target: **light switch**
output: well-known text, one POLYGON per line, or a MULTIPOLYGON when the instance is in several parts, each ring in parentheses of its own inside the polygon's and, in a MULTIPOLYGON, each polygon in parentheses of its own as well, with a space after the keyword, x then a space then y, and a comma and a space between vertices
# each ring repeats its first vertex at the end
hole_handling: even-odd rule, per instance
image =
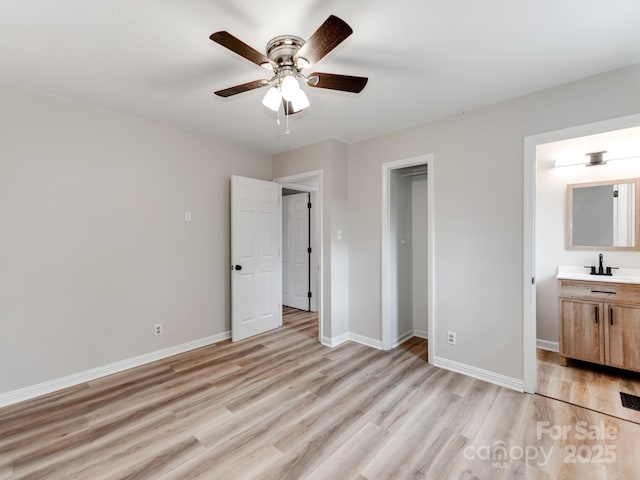
POLYGON ((184 216, 184 220, 188 222, 189 221, 191 221, 192 217, 192 212, 190 211, 185 211, 184 216))

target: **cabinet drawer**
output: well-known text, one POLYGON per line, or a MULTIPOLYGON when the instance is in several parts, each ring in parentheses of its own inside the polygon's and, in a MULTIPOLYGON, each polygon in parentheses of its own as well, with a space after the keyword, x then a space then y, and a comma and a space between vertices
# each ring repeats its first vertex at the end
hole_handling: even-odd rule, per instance
POLYGON ((590 300, 598 300, 612 302, 621 302, 635 304, 640 304, 640 285, 612 283, 601 283, 585 281, 569 280, 559 280, 559 296, 563 298, 570 298, 590 300))

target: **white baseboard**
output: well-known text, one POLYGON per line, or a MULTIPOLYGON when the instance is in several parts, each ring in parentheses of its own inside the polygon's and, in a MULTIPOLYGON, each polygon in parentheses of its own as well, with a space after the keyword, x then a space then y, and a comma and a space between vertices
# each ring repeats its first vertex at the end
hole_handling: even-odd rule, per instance
POLYGON ((382 350, 382 342, 379 340, 353 333, 349 333, 349 340, 371 347, 382 350))
POLYGON ((378 349, 382 349, 382 345, 381 341, 360 335, 348 332, 343 334, 336 337, 322 337, 321 343, 326 346, 333 348, 338 346, 348 341, 352 341, 363 344, 367 346, 372 347, 378 349))
POLYGON ((231 331, 225 332, 141 355, 60 378, 0 394, 0 407, 6 406, 34 398, 83 383, 149 363, 225 340, 231 338, 231 331))
MULTIPOLYGON (((321 343, 326 346, 333 348, 338 346, 347 341, 352 341, 374 348, 382 350, 383 349, 381 340, 375 339, 350 332, 348 332, 336 337, 322 337, 321 343)), ((422 338, 427 338, 426 332, 413 330, 413 331, 408 332, 397 339, 392 348, 394 348, 413 336, 416 336, 422 338)))
POLYGON ((343 334, 336 337, 327 337, 323 336, 321 342, 324 345, 332 348, 336 347, 349 340, 349 336, 348 332, 343 334))
POLYGON ((537 348, 553 352, 559 352, 559 342, 549 341, 538 339, 537 340, 537 348))
POLYGON ((392 343, 392 349, 395 348, 402 343, 415 335, 413 330, 411 330, 400 336, 397 340, 392 343))
POLYGON ((433 359, 433 365, 442 368, 469 376, 481 380, 524 393, 524 384, 523 380, 507 376, 465 364, 451 360, 436 356, 433 359))
POLYGON ((428 339, 428 331, 419 329, 414 329, 413 332, 413 336, 424 339, 428 339))

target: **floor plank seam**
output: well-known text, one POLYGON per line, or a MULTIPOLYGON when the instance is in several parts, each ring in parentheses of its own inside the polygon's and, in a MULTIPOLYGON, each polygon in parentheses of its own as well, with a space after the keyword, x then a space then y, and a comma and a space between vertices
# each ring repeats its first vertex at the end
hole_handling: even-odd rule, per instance
POLYGON ((603 414, 602 412, 592 408, 587 407, 562 399, 557 398, 536 392, 534 395, 545 398, 572 406, 578 408, 589 411, 595 413, 602 414, 615 419, 626 422, 636 425, 640 425, 640 422, 638 422, 621 417, 610 414, 603 414))

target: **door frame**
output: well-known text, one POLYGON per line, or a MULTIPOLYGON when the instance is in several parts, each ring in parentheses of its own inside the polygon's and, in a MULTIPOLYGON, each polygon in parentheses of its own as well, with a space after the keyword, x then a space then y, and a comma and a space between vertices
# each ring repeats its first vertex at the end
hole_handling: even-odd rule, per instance
MULTIPOLYGON (((313 170, 274 179, 273 181, 278 183, 285 187, 308 192, 315 194, 315 203, 317 206, 315 221, 316 229, 314 237, 318 239, 317 262, 319 266, 319 279, 314 286, 313 293, 315 296, 315 306, 318 312, 318 340, 322 344, 323 334, 324 306, 323 300, 324 296, 323 290, 324 282, 324 259, 323 234, 324 230, 323 211, 324 204, 323 195, 323 170, 313 170), (307 185, 296 183, 312 177, 318 177, 318 185, 317 189, 307 185)), ((312 259, 315 251, 316 246, 312 246, 312 259)), ((311 276, 315 279, 315 274, 311 276)))
POLYGON ((434 280, 433 282, 435 268, 434 261, 435 242, 434 227, 434 154, 429 154, 382 163, 382 192, 381 273, 381 317, 382 349, 387 350, 391 349, 391 310, 392 306, 391 293, 391 261, 390 248, 391 244, 390 237, 391 233, 390 210, 390 183, 392 171, 402 168, 426 164, 427 169, 427 294, 428 336, 429 340, 428 357, 428 363, 432 363, 435 353, 435 337, 434 280))
POLYGON ((523 371, 524 391, 532 394, 536 392, 537 386, 537 358, 536 354, 537 342, 536 322, 535 241, 535 216, 536 212, 537 162, 536 147, 542 144, 639 126, 640 122, 640 113, 543 133, 524 137, 523 208, 523 345, 523 371))

